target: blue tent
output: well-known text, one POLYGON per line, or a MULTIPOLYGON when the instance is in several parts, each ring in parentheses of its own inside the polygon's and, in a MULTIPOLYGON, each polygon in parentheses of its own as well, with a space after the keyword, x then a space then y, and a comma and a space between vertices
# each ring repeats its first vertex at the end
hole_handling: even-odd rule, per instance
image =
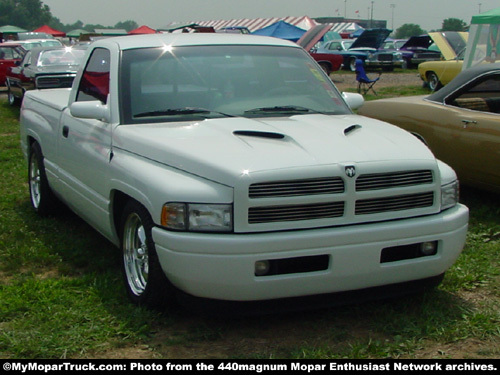
POLYGON ((269 36, 275 37, 292 41, 296 42, 306 31, 302 29, 283 21, 279 21, 266 27, 255 31, 252 34, 256 35, 269 36))

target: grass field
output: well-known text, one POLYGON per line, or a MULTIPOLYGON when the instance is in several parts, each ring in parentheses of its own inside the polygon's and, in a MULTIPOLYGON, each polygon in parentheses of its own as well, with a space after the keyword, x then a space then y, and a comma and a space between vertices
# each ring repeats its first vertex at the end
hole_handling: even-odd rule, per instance
MULTIPOLYGON (((195 315, 181 309, 161 312, 134 307, 126 298, 119 269, 119 253, 112 245, 71 212, 66 211, 55 217, 40 218, 31 211, 26 181, 27 168, 19 146, 18 122, 19 110, 8 106, 3 95, 0 101, 0 358, 221 358, 225 359, 252 358, 332 359, 347 358, 498 358, 500 354, 500 304, 499 293, 500 209, 499 196, 464 187, 461 200, 471 209, 470 229, 465 249, 438 289, 419 295, 389 301, 366 303, 308 312, 273 315, 264 317, 227 319, 195 315)), ((419 94, 422 88, 380 89, 379 96, 419 94)))

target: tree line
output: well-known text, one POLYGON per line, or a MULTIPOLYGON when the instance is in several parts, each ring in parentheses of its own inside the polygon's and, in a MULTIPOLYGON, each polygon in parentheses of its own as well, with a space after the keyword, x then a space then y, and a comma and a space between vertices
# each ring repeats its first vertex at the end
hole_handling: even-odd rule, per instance
POLYGON ((85 24, 80 20, 72 24, 63 24, 58 18, 53 16, 49 6, 45 5, 41 0, 0 0, 0 26, 7 25, 13 25, 30 31, 36 29, 41 26, 46 25, 61 31, 66 32, 77 29, 83 29, 92 32, 96 29, 101 28, 108 28, 112 27, 118 29, 124 29, 128 31, 135 29, 139 26, 136 22, 130 20, 119 22, 113 26, 106 26, 98 24, 85 24))
MULTIPOLYGON (((98 24, 85 24, 79 20, 72 24, 63 24, 58 18, 53 16, 49 7, 40 0, 0 0, 0 26, 5 25, 11 25, 23 28, 27 30, 33 30, 43 25, 48 25, 60 31, 67 32, 77 29, 83 29, 92 32, 96 29, 111 27, 98 24)), ((409 23, 401 26, 394 33, 394 38, 401 39, 416 35, 421 35, 427 33, 418 25, 409 23)), ((467 24, 462 20, 454 18, 448 18, 443 21, 441 31, 467 31, 467 24)), ((133 30, 139 26, 135 21, 127 20, 128 21, 119 22, 112 27, 116 29, 124 29, 127 31, 133 30)))

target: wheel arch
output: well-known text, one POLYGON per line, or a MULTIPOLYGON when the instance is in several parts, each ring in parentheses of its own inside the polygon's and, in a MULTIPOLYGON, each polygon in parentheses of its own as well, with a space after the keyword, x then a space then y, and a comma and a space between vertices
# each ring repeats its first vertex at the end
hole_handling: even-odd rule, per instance
POLYGON ((121 224, 121 220, 126 204, 130 201, 134 201, 143 206, 149 214, 155 223, 155 221, 152 212, 151 205, 150 201, 142 194, 139 192, 131 192, 130 190, 126 192, 125 189, 120 189, 116 188, 111 191, 110 197, 111 196, 110 202, 111 224, 113 229, 114 237, 114 241, 117 246, 121 246, 121 230, 122 232, 121 224))

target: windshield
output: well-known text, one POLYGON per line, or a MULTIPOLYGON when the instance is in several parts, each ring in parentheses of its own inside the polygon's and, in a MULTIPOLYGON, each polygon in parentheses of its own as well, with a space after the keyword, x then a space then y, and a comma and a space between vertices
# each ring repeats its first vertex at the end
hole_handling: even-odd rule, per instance
POLYGON ((81 49, 64 48, 64 49, 42 51, 39 56, 37 64, 39 66, 52 66, 79 65, 85 53, 85 50, 81 49))
POLYGON ((172 50, 158 49, 140 49, 124 51, 121 68, 122 122, 130 124, 152 122, 177 121, 236 116, 257 117, 285 116, 316 113, 339 114, 351 113, 331 81, 306 53, 298 48, 267 46, 246 46, 200 46, 178 47, 172 50))

